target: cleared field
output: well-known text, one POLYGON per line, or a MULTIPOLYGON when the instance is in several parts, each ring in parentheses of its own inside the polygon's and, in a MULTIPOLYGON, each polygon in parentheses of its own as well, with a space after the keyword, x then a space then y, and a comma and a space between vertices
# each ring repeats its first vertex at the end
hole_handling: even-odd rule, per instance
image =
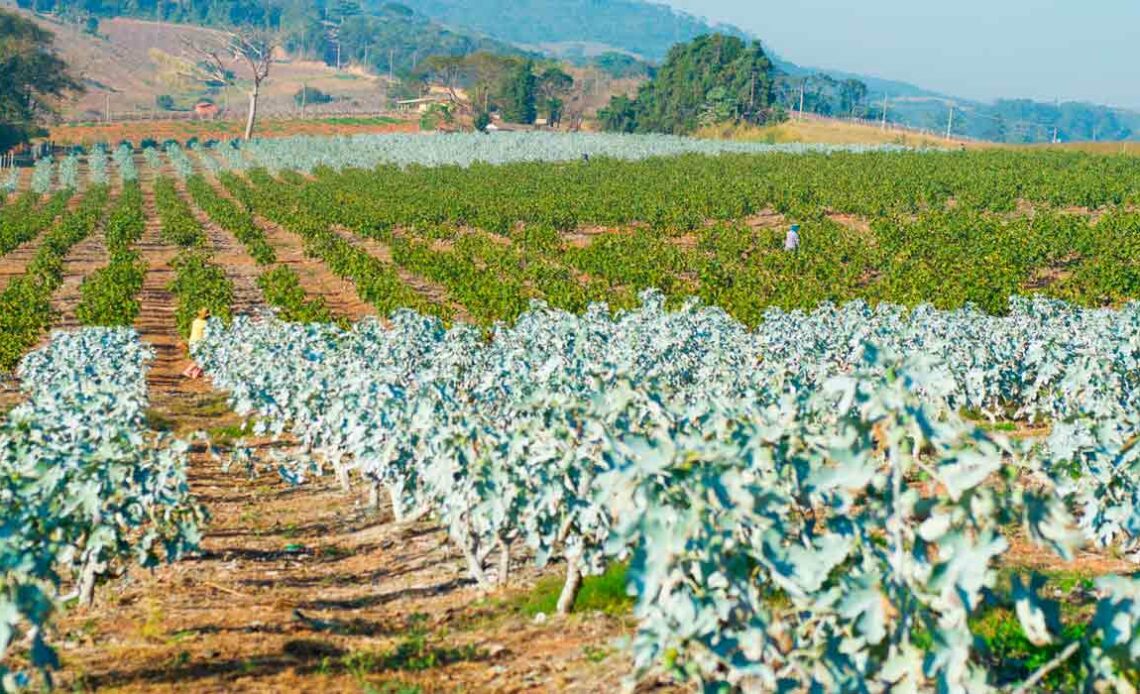
POLYGON ((1054 150, 1084 152, 1105 155, 1140 155, 1140 142, 1072 142, 1056 144, 1015 145, 953 138, 949 139, 901 130, 884 129, 871 125, 838 119, 814 117, 803 120, 791 119, 787 122, 771 126, 757 127, 752 126, 740 127, 731 126, 704 129, 697 134, 701 137, 775 143, 805 143, 844 145, 897 145, 919 148, 964 148, 969 150, 992 149, 1023 150, 1054 150))
POLYGON ((814 116, 809 119, 797 120, 794 116, 785 123, 760 127, 752 126, 730 126, 707 128, 700 131, 697 136, 706 137, 777 143, 809 143, 843 145, 895 145, 915 147, 986 149, 999 146, 991 143, 953 138, 949 139, 901 130, 879 128, 868 124, 851 122, 840 119, 827 119, 814 116))
MULTIPOLYGON (((53 127, 47 139, 60 145, 91 145, 129 141, 137 144, 147 139, 162 142, 169 140, 184 142, 192 139, 207 140, 226 140, 241 137, 245 123, 231 120, 203 121, 184 121, 142 120, 107 124, 66 124, 53 127)), ((265 120, 258 126, 258 136, 268 138, 303 136, 322 136, 391 133, 414 133, 419 131, 419 121, 400 120, 388 117, 354 117, 344 118, 265 120)))
MULTIPOLYGON (((78 26, 46 20, 41 16, 24 14, 56 35, 56 43, 65 61, 78 67, 88 88, 86 93, 68 103, 62 115, 69 121, 100 120, 109 106, 113 113, 153 111, 158 95, 171 95, 179 106, 187 108, 206 91, 183 74, 187 71, 178 64, 193 55, 184 45, 184 41, 204 41, 215 34, 212 30, 186 25, 117 18, 100 21, 98 36, 85 33, 78 26)), ((379 104, 380 79, 352 70, 339 71, 320 63, 283 59, 274 65, 273 79, 266 83, 264 94, 265 113, 294 110, 293 96, 304 84, 350 103, 379 104)), ((237 85, 210 96, 220 104, 244 105, 244 86, 237 85)))
MULTIPOLYGON (((32 408, 9 419, 55 431, 47 420, 106 422, 76 433, 148 444, 114 464, 186 476, 179 493, 143 495, 150 509, 172 504, 180 525, 153 515, 120 532, 124 544, 62 573, 58 594, 92 574, 92 607, 49 598, 60 609, 44 632, 63 659, 58 681, 78 689, 168 690, 599 691, 634 673, 644 687, 683 690, 686 678, 762 686, 758 663, 805 687, 891 681, 880 650, 898 638, 920 688, 973 673, 1010 689, 1040 674, 1049 688, 1137 681, 1131 601, 1140 535, 1132 524, 1139 478, 1131 452, 1137 314, 1140 160, 1062 152, 735 152, 662 156, 676 142, 629 139, 629 159, 578 156, 577 146, 425 140, 424 157, 463 165, 401 166, 415 142, 377 139, 297 146, 298 172, 280 164, 281 146, 118 155, 109 182, 54 196, 14 197, 0 207, 0 276, 14 277, 0 294, 0 352, 6 370, 39 345, 21 394, 3 396, 32 408), (191 318, 204 306, 216 317, 196 355, 209 377, 182 379, 191 318), (132 553, 142 532, 156 531, 181 559, 143 570, 132 553), (493 165, 470 162, 466 147, 492 147, 501 159, 540 159, 493 165), (556 617, 564 586, 583 578, 570 613, 556 617), (789 223, 802 224, 800 250, 782 250, 789 223), (923 653, 969 665, 923 670, 923 653), (75 371, 88 375, 87 398, 70 396, 75 371), (76 324, 125 332, 47 332, 76 324), (693 296, 714 309, 680 308, 693 296), (172 450, 167 435, 190 442, 172 450)), ((28 656, 12 646, 3 665, 23 669, 28 656)), ((88 531, 69 540, 80 556, 91 551, 88 531)), ((101 529, 102 515, 75 525, 101 529)), ((26 585, 52 585, 29 572, 26 585)))

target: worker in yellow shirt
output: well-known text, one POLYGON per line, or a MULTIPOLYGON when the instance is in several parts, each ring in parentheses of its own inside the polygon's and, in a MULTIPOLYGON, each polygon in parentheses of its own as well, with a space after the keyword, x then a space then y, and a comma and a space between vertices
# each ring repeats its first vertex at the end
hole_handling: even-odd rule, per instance
POLYGON ((192 322, 188 342, 188 351, 191 359, 191 363, 183 373, 183 376, 192 379, 199 379, 203 374, 203 370, 193 359, 192 353, 194 345, 204 339, 210 313, 207 308, 201 308, 192 322))

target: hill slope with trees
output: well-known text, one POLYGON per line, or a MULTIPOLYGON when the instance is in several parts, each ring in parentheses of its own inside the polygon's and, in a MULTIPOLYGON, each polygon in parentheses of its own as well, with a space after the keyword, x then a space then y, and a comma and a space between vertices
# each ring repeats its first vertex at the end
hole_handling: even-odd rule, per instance
POLYGON ((209 27, 247 27, 266 28, 280 33, 282 46, 297 57, 322 61, 330 65, 363 65, 381 74, 406 75, 415 70, 420 61, 432 55, 465 55, 480 51, 521 55, 526 52, 512 45, 477 33, 445 27, 399 3, 363 3, 358 0, 267 0, 189 0, 177 3, 141 0, 17 0, 21 8, 41 13, 50 13, 88 28, 90 33, 97 34, 100 19, 123 17, 209 27))
POLYGON ((0 153, 41 133, 36 122, 55 112, 54 101, 63 95, 80 91, 82 86, 63 60, 56 55, 53 35, 32 22, 12 12, 0 9, 0 61, 3 77, 0 81, 0 153))
POLYGON ((469 27, 505 41, 535 46, 550 46, 554 44, 593 44, 631 52, 652 60, 663 59, 673 45, 716 31, 745 38, 748 34, 734 27, 713 25, 702 19, 672 9, 665 5, 637 0, 453 0, 404 0, 405 4, 423 14, 450 25, 469 27))
MULTIPOLYGON (((641 80, 652 76, 654 70, 637 56, 655 61, 666 58, 671 47, 715 32, 746 41, 752 38, 736 27, 719 26, 646 0, 404 0, 400 3, 368 0, 16 0, 21 7, 55 15, 97 35, 101 18, 127 17, 202 26, 268 26, 282 33, 282 45, 294 56, 333 65, 350 64, 366 67, 375 74, 414 78, 428 56, 467 56, 482 53, 536 59, 540 50, 607 73, 613 79, 641 80)), ((836 117, 882 118, 886 103, 886 121, 943 133, 949 124, 955 136, 1011 143, 1132 140, 1140 138, 1140 113, 1085 103, 1047 103, 1007 98, 991 104, 944 95, 909 84, 828 69, 820 70, 800 66, 765 52, 774 67, 772 105, 836 117)), ((628 111, 629 103, 616 103, 611 111, 628 111)), ((710 95, 702 87, 699 99, 702 108, 710 95)), ((692 114, 682 130, 691 130, 692 114)), ((627 118, 618 129, 630 127, 627 118)))

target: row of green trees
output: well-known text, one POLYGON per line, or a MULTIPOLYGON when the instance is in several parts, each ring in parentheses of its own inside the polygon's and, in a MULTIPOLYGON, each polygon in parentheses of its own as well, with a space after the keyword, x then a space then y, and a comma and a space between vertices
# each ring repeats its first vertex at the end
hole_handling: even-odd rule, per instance
POLYGON ((457 103, 465 101, 458 96, 461 90, 467 93, 466 105, 476 117, 477 125, 489 123, 489 113, 499 112, 506 121, 524 124, 534 124, 539 117, 545 118, 550 125, 556 126, 562 121, 566 98, 575 85, 574 78, 554 62, 537 62, 532 59, 478 52, 467 56, 433 56, 427 59, 417 71, 415 77, 450 90, 457 103))

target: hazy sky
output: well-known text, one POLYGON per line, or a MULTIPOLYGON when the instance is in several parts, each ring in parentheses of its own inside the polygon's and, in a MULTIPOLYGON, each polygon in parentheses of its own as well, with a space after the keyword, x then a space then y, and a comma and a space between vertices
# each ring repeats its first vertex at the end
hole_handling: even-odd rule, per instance
POLYGON ((801 65, 837 69, 905 81, 948 94, 984 100, 1003 97, 1090 101, 1140 109, 1140 0, 816 0, 660 0, 693 14, 731 23, 757 35, 777 54, 801 65))

